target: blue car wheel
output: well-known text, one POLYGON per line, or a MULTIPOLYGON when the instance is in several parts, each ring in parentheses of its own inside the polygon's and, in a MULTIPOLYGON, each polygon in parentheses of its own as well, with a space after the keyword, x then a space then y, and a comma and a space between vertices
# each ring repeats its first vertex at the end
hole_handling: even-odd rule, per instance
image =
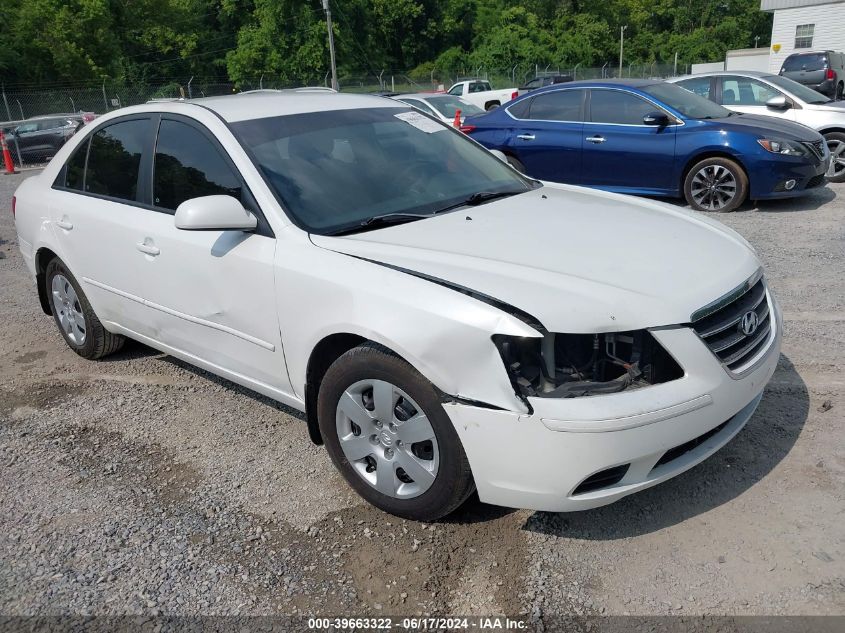
POLYGON ((684 186, 684 194, 687 201, 694 210, 706 212, 731 212, 743 203, 748 193, 748 179, 744 171, 736 162, 724 157, 712 157, 701 161, 692 166, 685 177, 684 186))

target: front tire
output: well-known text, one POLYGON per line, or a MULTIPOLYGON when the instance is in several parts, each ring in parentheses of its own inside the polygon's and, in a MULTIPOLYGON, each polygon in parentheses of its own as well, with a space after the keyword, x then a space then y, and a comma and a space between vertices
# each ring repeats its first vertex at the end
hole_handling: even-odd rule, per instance
POLYGON ((731 212, 741 205, 746 199, 748 192, 748 179, 743 169, 733 160, 723 157, 711 157, 698 162, 688 171, 684 180, 684 195, 688 203, 694 210, 706 212, 731 212))
POLYGON ((122 335, 114 334, 105 329, 93 310, 78 282, 60 259, 54 258, 48 263, 45 273, 46 291, 55 322, 67 344, 74 352, 86 359, 95 360, 117 351, 124 345, 125 339, 122 335))
POLYGON ((828 181, 837 183, 841 182, 845 182, 845 133, 837 132, 830 132, 824 135, 825 141, 831 154, 831 163, 826 175, 828 181))
POLYGON ((332 461, 353 489, 371 504, 389 513, 412 520, 431 521, 441 518, 458 508, 475 489, 468 461, 460 441, 433 385, 406 362, 383 347, 373 344, 365 344, 344 354, 331 365, 321 383, 318 396, 318 421, 321 433, 332 461))

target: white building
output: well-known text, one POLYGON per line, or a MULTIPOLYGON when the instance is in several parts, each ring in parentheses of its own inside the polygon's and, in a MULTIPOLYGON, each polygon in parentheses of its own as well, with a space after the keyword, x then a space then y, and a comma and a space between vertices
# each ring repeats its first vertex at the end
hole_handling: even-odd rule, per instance
POLYGON ((841 51, 845 50, 845 0, 761 0, 761 10, 773 13, 773 23, 768 71, 777 73, 786 57, 795 51, 810 50, 826 50, 841 51))

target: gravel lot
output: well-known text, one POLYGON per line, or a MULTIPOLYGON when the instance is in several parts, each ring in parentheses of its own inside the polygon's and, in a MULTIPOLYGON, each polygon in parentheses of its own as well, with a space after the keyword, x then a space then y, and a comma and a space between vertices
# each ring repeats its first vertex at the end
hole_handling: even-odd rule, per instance
POLYGON ((507 613, 542 620, 557 614, 845 614, 845 373, 845 185, 832 185, 800 200, 771 203, 718 217, 744 235, 758 249, 785 313, 786 329, 782 359, 758 412, 735 440, 707 462, 669 482, 605 508, 582 513, 554 514, 500 509, 472 500, 462 512, 434 526, 395 519, 361 503, 335 472, 324 450, 310 444, 301 414, 136 343, 103 362, 86 362, 71 352, 41 308, 18 251, 10 207, 11 193, 24 176, 0 176, 0 591, 0 614, 291 614, 374 615, 507 613))

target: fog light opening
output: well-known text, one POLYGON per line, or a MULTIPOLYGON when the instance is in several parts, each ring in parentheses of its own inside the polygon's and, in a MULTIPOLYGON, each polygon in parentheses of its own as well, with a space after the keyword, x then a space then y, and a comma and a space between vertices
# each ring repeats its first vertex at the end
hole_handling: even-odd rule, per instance
POLYGON ((787 180, 784 184, 784 188, 788 191, 792 190, 796 185, 797 183, 798 182, 794 179, 789 179, 791 180, 787 180))

